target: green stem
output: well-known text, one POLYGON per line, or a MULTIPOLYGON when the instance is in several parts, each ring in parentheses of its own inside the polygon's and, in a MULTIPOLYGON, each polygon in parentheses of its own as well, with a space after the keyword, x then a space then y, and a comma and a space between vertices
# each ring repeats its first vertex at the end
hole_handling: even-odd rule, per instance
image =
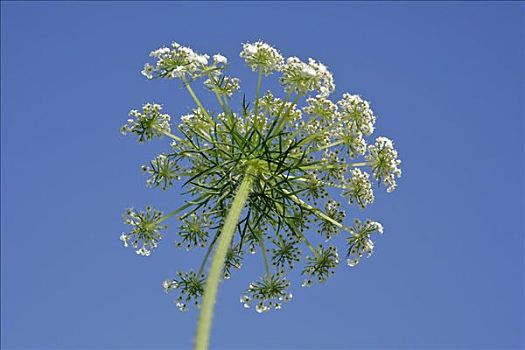
POLYGON ((282 102, 277 114, 275 117, 277 119, 279 118, 286 104, 289 100, 291 97, 291 93, 288 93, 286 96, 286 97, 282 102))
MULTIPOLYGON (((220 93, 215 89, 213 89, 213 91, 215 95, 220 106, 224 113, 228 113, 228 112, 225 108, 225 106, 220 93)), ((216 84, 216 80, 214 76, 212 74, 208 74, 208 78, 213 81, 213 84, 216 84)))
POLYGON ((359 162, 355 163, 350 163, 349 166, 352 167, 356 167, 367 166, 371 164, 370 162, 359 162))
POLYGON ((262 70, 259 69, 258 80, 256 90, 255 110, 254 117, 257 124, 258 122, 258 114, 259 104, 260 92, 262 80, 262 70))
POLYGON ((275 133, 279 133, 283 125, 287 120, 287 116, 288 117, 291 110, 296 104, 301 96, 302 95, 297 95, 288 108, 285 113, 281 118, 279 115, 279 121, 276 128, 275 129, 275 133))
POLYGON ((212 250, 217 239, 219 235, 217 234, 216 234, 213 240, 210 244, 207 250, 198 272, 198 276, 202 275, 203 272, 207 261, 212 250))
POLYGON ((328 169, 332 169, 337 168, 340 166, 328 165, 321 164, 319 165, 309 165, 300 167, 301 170, 313 170, 328 169))
POLYGON ((293 226, 289 225, 288 226, 292 231, 294 234, 301 238, 311 252, 316 256, 318 255, 318 253, 317 251, 306 237, 300 232, 294 229, 293 226))
POLYGON ((205 109, 200 101, 191 87, 189 82, 184 78, 183 77, 183 82, 186 88, 190 94, 194 101, 205 116, 210 120, 212 120, 206 109, 205 109))
POLYGON ((218 92, 215 92, 216 97, 221 108, 224 113, 227 113, 228 112, 225 108, 224 104, 220 95, 218 92))
POLYGON ((313 212, 314 214, 320 218, 333 224, 341 229, 343 229, 348 232, 352 232, 350 228, 340 223, 327 215, 320 210, 311 206, 286 189, 282 189, 283 193, 284 193, 289 196, 290 199, 297 204, 302 207, 313 212))
POLYGON ((339 140, 337 141, 324 146, 313 149, 312 152, 320 151, 325 149, 339 145, 345 142, 343 141, 345 140, 339 140))
POLYGON ((298 235, 303 241, 307 246, 312 253, 313 254, 316 256, 318 255, 318 253, 317 251, 309 241, 302 233, 298 232, 298 235))
POLYGON ((199 350, 203 350, 208 348, 211 325, 218 288, 219 282, 223 273, 227 252, 231 244, 239 219, 252 187, 253 178, 248 169, 241 183, 222 228, 217 247, 216 247, 206 282, 201 309, 198 322, 196 340, 194 349, 199 350))
MULTIPOLYGON (((310 180, 309 179, 301 177, 297 177, 289 176, 286 177, 282 176, 277 176, 280 178, 286 180, 291 180, 306 183, 310 180)), ((334 183, 330 183, 320 180, 318 180, 318 182, 325 186, 330 187, 342 189, 345 189, 348 188, 342 185, 338 185, 334 183)))
POLYGON ((264 262, 266 275, 269 277, 270 275, 269 266, 267 256, 266 247, 264 243, 264 235, 261 231, 261 235, 259 236, 258 237, 259 243, 261 246, 262 253, 264 262))
POLYGON ((166 136, 169 137, 178 142, 183 142, 185 141, 181 138, 171 133, 156 127, 154 127, 154 129, 160 132, 166 136))
MULTIPOLYGON (((174 210, 167 214, 162 216, 157 222, 159 223, 164 221, 177 214, 181 212, 189 207, 196 204, 194 203, 196 202, 190 201, 189 202, 174 210)), ((202 196, 197 199, 197 201, 198 201, 206 197, 205 195, 202 196)))

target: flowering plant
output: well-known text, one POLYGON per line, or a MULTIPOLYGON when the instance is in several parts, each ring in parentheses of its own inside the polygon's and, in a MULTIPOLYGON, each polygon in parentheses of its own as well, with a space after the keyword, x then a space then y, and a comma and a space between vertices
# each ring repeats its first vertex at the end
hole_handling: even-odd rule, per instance
POLYGON ((279 308, 292 298, 287 272, 302 261, 303 287, 325 281, 339 264, 340 258, 336 245, 329 245, 330 240, 344 230, 346 237, 346 261, 350 267, 356 266, 364 255, 370 256, 374 248, 372 233, 383 233, 383 226, 376 221, 356 219, 350 228, 344 222, 346 214, 340 203, 328 195, 328 188, 339 189, 348 202, 362 209, 374 201, 372 179, 385 185, 388 193, 396 189, 396 180, 401 174, 400 161, 390 139, 381 136, 368 145, 367 138, 373 134, 376 117, 368 102, 357 95, 346 93, 336 103, 328 98, 335 88, 332 75, 325 65, 312 59, 305 63, 296 57, 284 58, 274 47, 260 41, 244 44, 240 55, 258 76, 254 102, 248 102, 245 95, 240 106, 232 107, 232 96, 239 91, 240 79, 226 75, 229 60, 220 54, 210 57, 176 43, 150 52, 155 64, 146 63, 141 73, 149 79, 180 79, 197 106, 190 114, 181 116, 178 125, 172 127, 170 115, 164 113, 161 105, 148 103, 140 110, 131 110, 129 121, 121 128, 122 134, 135 134, 141 143, 156 137, 168 137, 171 141, 170 147, 141 168, 148 176, 147 185, 167 190, 176 181, 184 179, 183 185, 189 198, 182 206, 166 214, 148 206, 143 212, 128 208, 123 219, 132 229, 120 237, 125 246, 131 245, 139 255, 148 256, 159 244, 168 219, 176 215, 180 222, 177 246, 189 249, 196 247, 205 249, 203 261, 197 271, 178 272, 177 276, 163 282, 165 292, 178 291, 177 306, 184 311, 193 303, 201 308, 195 348, 207 348, 212 316, 219 280, 230 278, 232 271, 241 267, 245 253, 260 250, 265 272, 260 278, 250 284, 239 299, 246 309, 254 303, 257 313, 279 308), (215 95, 221 111, 215 112, 204 107, 190 85, 202 77, 205 87, 215 95), (261 94, 262 77, 281 72, 280 82, 285 96, 279 97, 270 91, 261 94), (309 240, 312 225, 326 242, 315 247, 309 240), (303 247, 309 251, 309 256, 302 258, 303 247), (211 266, 206 269, 212 255, 211 266))

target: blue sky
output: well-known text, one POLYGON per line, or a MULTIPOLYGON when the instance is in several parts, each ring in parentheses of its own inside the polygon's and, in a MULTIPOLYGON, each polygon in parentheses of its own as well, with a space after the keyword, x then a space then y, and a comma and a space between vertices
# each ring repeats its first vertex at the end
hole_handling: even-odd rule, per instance
MULTIPOLYGON (((161 289, 161 282, 179 270, 197 266, 196 256, 174 249, 175 224, 156 253, 145 259, 122 247, 117 237, 126 229, 119 218, 125 207, 152 204, 167 211, 182 201, 178 187, 166 193, 146 189, 139 167, 164 148, 164 141, 141 145, 117 132, 130 110, 148 101, 162 102, 169 113, 178 116, 193 106, 188 96, 175 81, 148 81, 139 74, 150 50, 175 40, 203 52, 220 52, 230 58, 233 74, 241 77, 243 88, 252 93, 255 80, 238 56, 242 42, 263 39, 278 47, 285 55, 317 58, 332 69, 337 87, 335 98, 347 91, 369 98, 378 117, 377 134, 394 138, 400 154, 404 174, 394 194, 378 192, 376 204, 356 215, 382 221, 386 232, 376 242, 376 254, 353 270, 341 265, 334 277, 325 284, 305 290, 294 284, 294 300, 281 311, 260 315, 243 309, 237 300, 241 291, 262 272, 258 258, 247 262, 246 267, 221 287, 211 342, 217 348, 522 348, 524 344, 524 147, 524 4, 519 2, 363 3, 340 2, 228 3, 117 2, 103 3, 1 2, 1 283, 1 348, 189 348, 195 329, 197 312, 180 313, 161 289)), ((264 86, 276 87, 275 80, 264 86)))

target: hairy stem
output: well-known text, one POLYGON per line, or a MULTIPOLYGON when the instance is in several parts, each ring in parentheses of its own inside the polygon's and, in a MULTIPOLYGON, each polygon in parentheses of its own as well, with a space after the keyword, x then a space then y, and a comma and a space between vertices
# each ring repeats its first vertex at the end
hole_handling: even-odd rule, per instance
POLYGON ((227 252, 231 244, 239 219, 252 187, 253 178, 251 174, 247 171, 241 183, 224 223, 213 257, 206 282, 201 309, 198 322, 197 332, 195 346, 195 350, 203 350, 208 348, 211 325, 218 288, 219 282, 223 273, 227 252))

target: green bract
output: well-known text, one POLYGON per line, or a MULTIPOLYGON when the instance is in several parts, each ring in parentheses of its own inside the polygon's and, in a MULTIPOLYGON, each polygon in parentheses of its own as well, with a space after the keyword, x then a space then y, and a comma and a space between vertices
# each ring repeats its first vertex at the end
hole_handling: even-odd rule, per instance
POLYGON ((142 112, 133 110, 123 132, 136 134, 140 143, 159 135, 170 138, 172 143, 143 170, 150 175, 146 184, 166 190, 180 179, 188 199, 184 205, 165 215, 151 209, 142 214, 130 212, 126 220, 132 227, 131 235, 122 234, 125 245, 132 240, 139 254, 148 255, 160 239, 161 222, 177 215, 180 221, 178 245, 189 249, 196 247, 204 249, 203 261, 197 272, 179 272, 177 278, 163 282, 166 291, 179 290, 180 296, 176 304, 185 311, 190 301, 198 303, 204 293, 196 347, 207 346, 210 320, 219 279, 229 278, 234 270, 240 268, 246 251, 252 253, 261 252, 264 274, 249 286, 241 301, 247 308, 254 302, 258 312, 282 308, 282 302, 292 299, 287 289, 292 285, 284 276, 296 265, 302 265, 303 286, 310 286, 313 280, 324 282, 340 263, 336 245, 314 247, 309 240, 316 232, 328 241, 343 231, 346 237, 348 265, 355 266, 365 251, 369 256, 374 248, 369 234, 383 229, 379 223, 368 221, 349 227, 343 222, 347 215, 338 200, 328 197, 328 188, 338 189, 349 203, 363 210, 375 200, 370 177, 386 184, 389 192, 396 187, 396 180, 401 174, 398 157, 391 140, 380 136, 369 146, 366 139, 374 132, 375 116, 368 102, 356 95, 345 93, 340 101, 332 101, 328 98, 335 88, 332 75, 325 65, 310 58, 306 64, 296 57, 284 59, 278 51, 266 43, 244 44, 241 56, 258 77, 254 101, 249 101, 244 94, 241 105, 233 106, 230 99, 239 89, 239 79, 225 75, 228 60, 222 55, 215 55, 210 63, 208 55, 202 55, 176 43, 150 53, 157 62, 146 64, 143 74, 150 79, 159 78, 180 78, 197 105, 190 114, 181 116, 179 124, 170 125, 171 118, 156 104, 145 104, 142 112), (215 113, 203 106, 191 86, 198 78, 203 78, 205 86, 215 95, 220 111, 215 113), (282 93, 268 91, 261 95, 262 77, 274 72, 281 72, 282 93), (302 251, 309 250, 308 256, 302 260, 302 251), (208 259, 213 256, 211 267, 207 268, 208 259), (297 103, 307 100, 303 107, 297 103))

